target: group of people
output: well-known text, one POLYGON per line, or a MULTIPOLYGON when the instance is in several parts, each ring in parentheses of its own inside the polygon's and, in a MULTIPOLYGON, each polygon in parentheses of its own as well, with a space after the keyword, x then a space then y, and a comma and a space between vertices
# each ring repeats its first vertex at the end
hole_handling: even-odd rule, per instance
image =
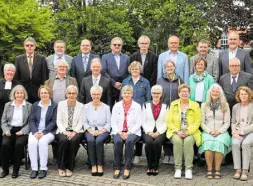
POLYGON ((147 160, 147 174, 156 176, 159 172, 159 162, 163 145, 165 156, 174 157, 175 171, 174 177, 180 180, 184 161, 185 179, 193 179, 192 173, 195 144, 198 148, 199 153, 204 153, 207 166, 207 179, 221 179, 221 161, 232 150, 235 172, 234 179, 247 180, 251 153, 250 148, 253 142, 251 135, 253 131, 251 108, 253 96, 253 77, 251 70, 249 54, 238 47, 240 36, 232 31, 228 36, 229 48, 221 53, 218 60, 209 50, 209 42, 205 40, 199 41, 197 48, 198 54, 192 57, 189 63, 187 55, 179 51, 179 37, 171 36, 168 40, 168 50, 158 56, 149 50, 150 40, 147 36, 141 36, 138 40, 138 45, 140 49, 129 57, 121 51, 123 44, 122 38, 116 37, 111 40, 111 52, 102 56, 102 60, 91 51, 92 47, 91 41, 86 39, 81 42, 80 49, 82 53, 72 58, 65 53, 66 46, 64 41, 59 40, 54 43, 55 54, 46 58, 35 52, 36 46, 36 41, 30 37, 23 42, 26 53, 16 57, 15 64, 4 64, 4 78, 0 80, 0 110, 2 135, 0 139, 2 172, 0 178, 6 177, 9 173, 9 165, 11 160, 13 164, 12 178, 17 178, 24 151, 24 146, 28 141, 28 149, 32 170, 30 178, 45 178, 47 174, 48 152, 48 145, 56 139, 57 145, 53 147, 53 156, 57 159, 59 176, 72 176, 74 168, 74 162, 81 142, 84 138, 87 143, 89 160, 92 176, 103 176, 104 155, 104 144, 110 140, 111 136, 114 144, 114 169, 113 178, 118 179, 123 168, 123 179, 129 179, 132 162, 137 162, 142 153, 142 144, 137 142, 141 137, 144 141, 147 160), (164 145, 167 138, 174 144, 172 150, 164 145), (123 147, 125 143, 125 150, 123 159, 123 147))

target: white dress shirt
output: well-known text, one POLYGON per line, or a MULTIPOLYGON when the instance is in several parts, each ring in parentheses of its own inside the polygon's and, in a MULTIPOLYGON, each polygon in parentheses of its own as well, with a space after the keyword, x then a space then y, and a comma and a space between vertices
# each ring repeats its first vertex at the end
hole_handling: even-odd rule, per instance
POLYGON ((101 75, 101 74, 96 78, 92 75, 93 86, 96 86, 94 85, 98 86, 100 81, 101 75))
POLYGON ((44 130, 46 125, 45 121, 46 123, 46 114, 49 106, 51 106, 51 99, 50 102, 47 106, 43 106, 41 102, 41 100, 38 105, 39 106, 41 107, 41 115, 38 129, 40 132, 44 130))
POLYGON ((12 82, 8 81, 6 81, 5 84, 5 88, 3 89, 11 89, 12 85, 12 82))
POLYGON ((25 100, 24 99, 21 105, 17 107, 17 105, 16 105, 14 100, 11 104, 13 107, 14 105, 14 109, 13 116, 11 122, 11 126, 14 127, 19 127, 23 126, 23 106, 27 105, 26 104, 25 100))

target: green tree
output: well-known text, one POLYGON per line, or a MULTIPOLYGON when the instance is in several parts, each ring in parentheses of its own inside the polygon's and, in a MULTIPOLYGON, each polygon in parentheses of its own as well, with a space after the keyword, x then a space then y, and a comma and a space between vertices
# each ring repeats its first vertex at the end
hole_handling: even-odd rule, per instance
POLYGON ((34 0, 0 0, 0 60, 2 63, 9 62, 14 62, 15 56, 23 52, 23 41, 29 36, 35 37, 40 52, 45 52, 47 42, 51 41, 53 37, 54 20, 52 14, 50 7, 46 6, 42 7, 34 0))

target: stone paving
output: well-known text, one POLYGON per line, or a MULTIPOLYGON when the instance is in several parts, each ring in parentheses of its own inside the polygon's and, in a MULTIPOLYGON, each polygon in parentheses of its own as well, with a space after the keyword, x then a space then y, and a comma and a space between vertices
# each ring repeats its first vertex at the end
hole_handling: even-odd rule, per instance
MULTIPOLYGON (((251 171, 249 174, 249 181, 243 182, 232 179, 234 171, 232 165, 226 166, 222 166, 222 173, 223 177, 219 180, 209 180, 205 178, 206 170, 206 166, 201 166, 195 165, 193 172, 194 180, 176 179, 173 178, 174 170, 172 165, 161 164, 159 171, 160 171, 159 175, 155 177, 153 176, 147 176, 145 172, 146 170, 146 160, 143 156, 140 163, 132 168, 131 173, 131 177, 125 181, 121 176, 118 180, 112 179, 113 169, 112 165, 113 161, 113 152, 112 154, 113 147, 112 143, 105 146, 105 165, 104 172, 105 172, 103 177, 94 177, 90 175, 90 171, 87 165, 87 156, 86 151, 82 146, 79 150, 76 160, 76 167, 74 173, 72 177, 59 177, 57 174, 57 164, 49 165, 48 176, 44 179, 41 180, 37 179, 32 180, 29 178, 30 170, 25 170, 23 165, 20 171, 20 176, 16 179, 12 179, 10 175, 5 178, 0 179, 0 185, 23 186, 39 185, 40 186, 69 186, 73 185, 88 186, 109 186, 113 185, 118 186, 168 186, 172 185, 185 186, 209 186, 213 185, 222 186, 242 186, 253 186, 253 174, 251 171)), ((50 161, 52 160, 52 156, 51 147, 50 148, 50 161)), ((10 173, 13 171, 10 167, 10 173)), ((250 170, 253 170, 252 165, 250 170)), ((253 162, 250 164, 253 165, 253 162)))

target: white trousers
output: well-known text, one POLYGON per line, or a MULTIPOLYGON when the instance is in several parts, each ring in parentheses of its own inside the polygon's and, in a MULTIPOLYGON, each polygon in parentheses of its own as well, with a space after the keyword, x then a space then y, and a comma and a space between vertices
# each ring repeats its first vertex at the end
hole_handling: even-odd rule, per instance
POLYGON ((31 166, 32 170, 37 171, 39 170, 38 167, 38 155, 39 153, 40 170, 45 170, 49 169, 47 168, 48 154, 48 144, 52 142, 55 138, 55 136, 51 133, 49 133, 38 139, 31 133, 29 134, 28 143, 28 150, 31 163, 31 166))

